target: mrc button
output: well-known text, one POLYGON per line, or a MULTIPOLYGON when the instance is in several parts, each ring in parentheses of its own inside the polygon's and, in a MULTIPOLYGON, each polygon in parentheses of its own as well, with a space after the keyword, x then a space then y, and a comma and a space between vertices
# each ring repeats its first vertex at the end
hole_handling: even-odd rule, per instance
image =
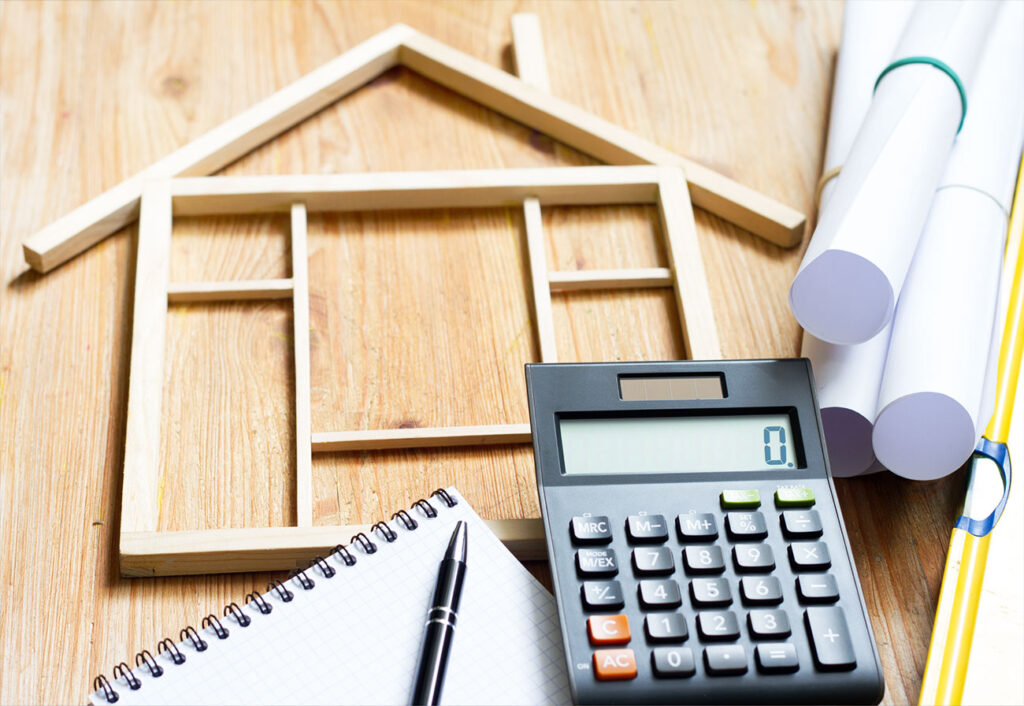
POLYGON ((570 525, 570 531, 573 542, 578 545, 608 544, 612 538, 611 527, 607 516, 577 516, 572 518, 570 525))

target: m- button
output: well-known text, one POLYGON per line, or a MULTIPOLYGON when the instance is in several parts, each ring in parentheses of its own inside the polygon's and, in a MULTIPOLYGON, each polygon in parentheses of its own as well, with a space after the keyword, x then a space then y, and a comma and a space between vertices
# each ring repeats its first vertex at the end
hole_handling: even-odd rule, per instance
POLYGON ((588 637, 592 645, 619 645, 628 643, 631 638, 627 615, 610 615, 608 616, 592 616, 587 620, 588 637))
POLYGON ((570 528, 571 536, 574 544, 581 545, 608 544, 612 538, 611 527, 607 516, 578 516, 572 518, 570 528))
POLYGON ((596 651, 593 656, 594 669, 596 678, 601 681, 628 680, 636 678, 637 674, 637 666, 633 649, 623 648, 617 649, 608 649, 596 651))

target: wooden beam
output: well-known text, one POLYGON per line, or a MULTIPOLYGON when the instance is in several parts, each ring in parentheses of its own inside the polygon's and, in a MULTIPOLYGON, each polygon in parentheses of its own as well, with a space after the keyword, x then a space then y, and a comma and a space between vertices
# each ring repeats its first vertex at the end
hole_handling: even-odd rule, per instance
POLYGON ((184 303, 270 299, 284 299, 292 296, 293 286, 292 279, 266 279, 261 280, 208 281, 198 282, 172 282, 167 286, 168 303, 184 303))
POLYGON ((313 453, 326 452, 462 446, 521 444, 531 443, 532 439, 529 423, 488 425, 351 431, 319 432, 312 435, 312 449, 313 453))
POLYGON ((515 64, 515 72, 522 81, 546 93, 550 93, 549 77, 538 16, 533 13, 515 13, 511 19, 511 24, 513 40, 512 44, 515 64))
POLYGON ((667 268, 638 268, 629 269, 563 271, 551 272, 548 276, 551 291, 556 292, 616 289, 673 287, 673 279, 671 270, 667 268))
MULTIPOLYGON (((314 556, 326 556, 335 545, 348 543, 353 535, 360 532, 370 534, 370 525, 257 528, 161 532, 129 532, 121 534, 120 567, 122 575, 135 577, 261 571, 276 571, 306 567, 314 556)), ((540 559, 546 556, 543 526, 541 519, 520 520, 485 520, 486 524, 511 551, 522 560, 540 559)))
POLYGON ((551 300, 551 292, 548 281, 542 218, 539 201, 534 197, 529 197, 523 202, 524 219, 536 326, 541 363, 554 363, 558 361, 551 300))
POLYGON ((140 234, 138 241, 134 301, 120 524, 122 532, 156 531, 159 525, 160 509, 160 436, 164 375, 164 362, 171 234, 172 228, 171 199, 166 181, 146 184, 146 206, 141 215, 140 234))
POLYGON ((291 209, 291 252, 293 291, 295 441, 296 464, 296 515, 298 528, 313 527, 313 510, 311 423, 310 338, 307 240, 307 216, 304 204, 295 202, 291 209))

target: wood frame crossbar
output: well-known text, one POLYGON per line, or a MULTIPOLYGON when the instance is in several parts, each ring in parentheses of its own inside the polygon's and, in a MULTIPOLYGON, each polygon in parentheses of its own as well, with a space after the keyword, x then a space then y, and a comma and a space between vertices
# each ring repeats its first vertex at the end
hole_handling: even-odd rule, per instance
MULTIPOLYGON (((160 180, 147 183, 143 190, 139 234, 121 515, 120 557, 122 574, 157 575, 294 568, 339 540, 366 528, 359 526, 314 527, 312 513, 312 454, 321 452, 493 444, 521 444, 531 442, 529 423, 457 427, 313 432, 310 420, 309 295, 306 225, 309 211, 361 211, 403 208, 522 207, 541 362, 557 362, 550 291, 631 286, 673 286, 686 350, 691 359, 719 359, 720 350, 703 263, 683 171, 675 167, 630 166, 389 173, 354 175, 217 177, 160 180), (167 308, 172 302, 272 297, 292 298, 295 348, 296 527, 160 531, 160 435, 167 308), (170 283, 169 257, 173 215, 245 213, 272 211, 291 213, 292 278, 236 283, 170 283), (571 274, 547 272, 541 205, 637 204, 657 204, 670 267, 571 274)), ((522 559, 543 556, 543 531, 539 520, 495 520, 491 527, 522 559)))
MULTIPOLYGON (((398 23, 362 43, 67 214, 26 239, 23 245, 25 261, 37 271, 47 272, 139 218, 139 202, 144 186, 149 180, 212 174, 394 67, 405 66, 459 94, 611 165, 653 164, 685 168, 694 204, 785 248, 800 243, 805 221, 803 214, 698 163, 686 159, 548 93, 543 52, 517 52, 517 63, 529 74, 520 79, 398 23)), ((517 47, 540 41, 536 21, 520 18, 513 28, 517 47)))

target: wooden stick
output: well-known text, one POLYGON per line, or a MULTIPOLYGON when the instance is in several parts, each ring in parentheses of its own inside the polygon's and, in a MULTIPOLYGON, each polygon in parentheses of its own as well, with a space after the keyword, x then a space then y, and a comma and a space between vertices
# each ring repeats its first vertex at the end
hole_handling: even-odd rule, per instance
POLYGON ((539 20, 535 13, 515 13, 511 19, 511 24, 513 40, 512 45, 515 64, 515 72, 522 81, 546 93, 550 93, 549 78, 539 20))
POLYGON ((659 195, 659 204, 669 263, 674 272, 676 300, 685 344, 689 358, 693 360, 717 360, 721 358, 721 351, 705 272, 691 207, 687 194, 686 182, 681 171, 666 169, 663 173, 659 195))
POLYGON ((68 213, 28 238, 24 244, 24 258, 37 271, 46 272, 135 220, 144 182, 149 179, 212 173, 400 63, 453 90, 582 151, 613 164, 656 164, 686 167, 694 203, 783 247, 795 245, 801 240, 804 215, 703 166, 672 153, 499 70, 402 25, 396 25, 371 38, 137 174, 68 213))
MULTIPOLYGON (((348 543, 353 535, 363 531, 372 537, 375 544, 381 540, 370 532, 370 525, 258 528, 160 532, 127 532, 121 536, 121 573, 125 576, 144 577, 209 573, 214 567, 218 573, 260 571, 276 571, 306 567, 314 556, 326 556, 335 545, 348 543)), ((522 520, 485 520, 486 524, 520 560, 542 559, 546 556, 543 526, 540 519, 522 520)))
POLYGON ((324 452, 418 448, 427 448, 451 446, 500 445, 531 443, 532 439, 529 423, 521 424, 509 424, 374 430, 321 432, 312 434, 312 449, 313 453, 324 452))
POLYGON ((167 286, 168 303, 182 303, 271 299, 284 299, 292 296, 293 284, 292 279, 265 279, 260 280, 211 281, 193 282, 172 282, 167 286))
POLYGON ((291 209, 291 251, 293 291, 294 358, 295 392, 296 506, 297 527, 304 528, 313 526, 312 448, 311 443, 310 337, 307 238, 307 218, 304 203, 294 203, 291 209))
POLYGON ((160 509, 160 436, 164 373, 165 341, 172 223, 171 198, 166 181, 145 185, 146 207, 142 210, 137 252, 130 368, 120 523, 122 532, 156 531, 159 525, 160 509))
POLYGON ((545 243, 539 199, 530 196, 523 203, 524 218, 536 327, 539 342, 540 362, 547 363, 554 363, 558 361, 551 300, 551 292, 548 281, 545 251, 545 243))
POLYGON ((672 287, 674 283, 671 271, 667 268, 639 268, 633 269, 588 270, 551 272, 548 276, 551 291, 556 292, 640 288, 657 288, 672 287))

